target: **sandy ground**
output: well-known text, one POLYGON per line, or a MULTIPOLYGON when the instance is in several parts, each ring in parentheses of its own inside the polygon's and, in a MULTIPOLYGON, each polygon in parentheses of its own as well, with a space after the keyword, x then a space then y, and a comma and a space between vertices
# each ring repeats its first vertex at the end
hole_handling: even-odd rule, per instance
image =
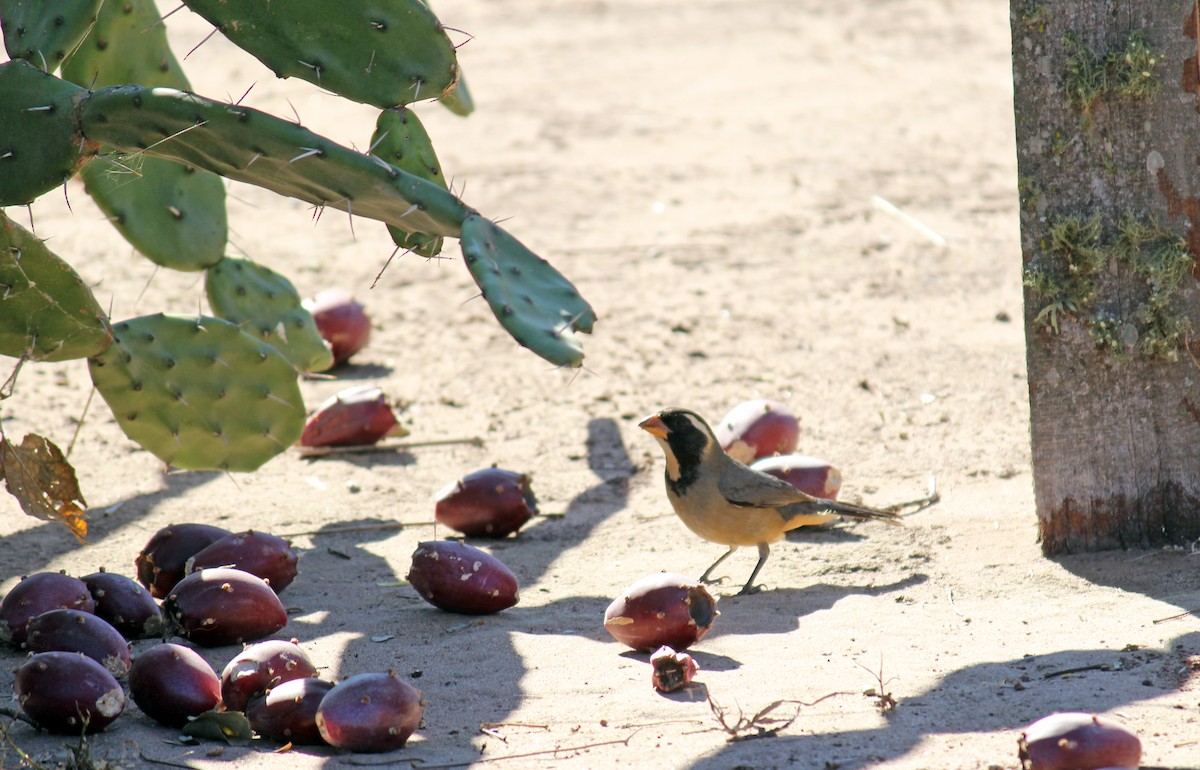
MULTIPOLYGON (((1024 370, 1007 3, 996 0, 890 0, 886 2, 615 0, 438 0, 444 22, 475 35, 460 53, 479 111, 465 121, 432 104, 420 110, 458 190, 570 276, 600 313, 583 372, 560 372, 512 344, 479 300, 452 242, 443 262, 404 257, 368 288, 392 248, 381 226, 328 211, 315 226, 306 207, 242 185, 231 188, 232 250, 287 273, 305 295, 335 284, 357 292, 375 318, 374 342, 337 380, 302 384, 310 406, 351 383, 377 383, 402 404, 414 440, 480 436, 484 443, 309 462, 289 453, 252 474, 163 474, 159 462, 127 440, 97 401, 71 455, 92 508, 90 547, 0 501, 0 590, 35 570, 132 572, 132 560, 152 533, 171 522, 198 521, 289 535, 302 552, 300 577, 282 596, 293 615, 281 635, 296 637, 329 679, 393 668, 425 692, 425 725, 403 751, 373 757, 312 748, 275 755, 270 745, 184 747, 134 708, 89 743, 93 758, 132 768, 162 761, 190 767, 309 768, 353 765, 707 768, 1017 768, 1016 741, 1022 726, 1056 709, 1110 713, 1142 736, 1146 767, 1200 767, 1200 618, 1173 616, 1200 605, 1197 557, 1185 552, 1123 552, 1044 559, 1035 541, 1024 370), (783 399, 802 416, 801 451, 831 459, 846 475, 843 495, 883 506, 923 496, 932 473, 944 498, 897 529, 866 524, 795 536, 774 549, 758 596, 732 597, 754 563, 749 551, 728 560, 717 624, 693 651, 702 668, 696 688, 666 697, 652 690, 646 657, 627 652, 601 628, 604 607, 635 579, 663 569, 697 576, 723 549, 694 539, 671 513, 662 488, 663 457, 636 420, 665 404, 686 405, 713 418, 751 397, 783 399), (493 463, 532 474, 544 516, 507 541, 481 544, 513 568, 523 584, 519 606, 485 619, 446 614, 425 604, 403 580, 417 542, 450 534, 432 527, 432 496, 450 480, 493 463), (707 701, 723 707, 729 725, 783 698, 771 736, 732 742, 707 701), (885 210, 883 199, 927 226, 926 233, 885 210)), ((154 270, 111 231, 79 185, 32 207, 37 231, 81 270, 116 319, 161 310, 193 312, 204 307, 199 276, 154 270)), ((367 145, 373 114, 297 82, 278 81, 227 43, 213 38, 184 63, 199 93, 245 100, 349 144, 367 145)), ((66 446, 91 386, 83 363, 27 366, 2 414, 7 435, 37 431, 66 446)), ((16 724, 0 749, 0 766, 22 766, 16 747, 46 761, 71 742, 16 724)), ((192 48, 208 29, 184 10, 169 23, 178 51, 192 48)), ((19 653, 0 653, 0 692, 9 692, 19 653)), ((219 670, 236 649, 203 651, 219 670)))

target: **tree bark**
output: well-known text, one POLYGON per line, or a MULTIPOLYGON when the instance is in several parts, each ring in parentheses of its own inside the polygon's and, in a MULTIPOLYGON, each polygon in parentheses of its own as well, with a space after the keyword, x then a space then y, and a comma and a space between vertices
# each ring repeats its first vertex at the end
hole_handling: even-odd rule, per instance
POLYGON ((1196 29, 1200 0, 1078 0, 1071 2, 1011 0, 1015 109, 1019 179, 1033 470, 1040 539, 1047 554, 1181 543, 1200 538, 1200 316, 1194 256, 1200 255, 1200 70, 1196 29))

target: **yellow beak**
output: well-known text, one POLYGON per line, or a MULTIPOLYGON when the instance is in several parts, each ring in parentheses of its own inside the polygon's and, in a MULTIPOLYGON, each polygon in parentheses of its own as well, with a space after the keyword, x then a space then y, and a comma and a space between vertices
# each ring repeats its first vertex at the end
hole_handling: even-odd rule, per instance
POLYGON ((669 432, 666 426, 661 419, 658 414, 654 414, 640 422, 637 427, 639 427, 657 438, 665 440, 669 432))

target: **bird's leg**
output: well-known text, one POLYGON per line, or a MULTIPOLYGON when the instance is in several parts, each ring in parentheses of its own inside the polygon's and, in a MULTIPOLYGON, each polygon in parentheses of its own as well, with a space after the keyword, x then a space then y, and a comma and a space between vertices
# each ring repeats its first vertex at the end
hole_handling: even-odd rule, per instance
POLYGON ((728 551, 721 556, 705 570, 699 579, 699 582, 706 583, 718 582, 715 580, 710 580, 709 577, 713 570, 729 556, 737 550, 737 546, 731 546, 728 551))
POLYGON ((754 593, 758 590, 754 586, 754 581, 769 555, 770 551, 770 547, 768 543, 760 543, 758 546, 759 558, 749 578, 741 590, 737 595, 745 595, 754 593))

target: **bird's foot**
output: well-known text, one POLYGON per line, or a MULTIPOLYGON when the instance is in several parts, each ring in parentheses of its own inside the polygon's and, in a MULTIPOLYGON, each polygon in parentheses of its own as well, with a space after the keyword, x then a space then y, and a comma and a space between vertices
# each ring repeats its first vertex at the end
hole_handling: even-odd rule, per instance
POLYGON ((706 574, 699 577, 698 582, 707 585, 718 585, 722 584, 728 580, 728 576, 724 576, 711 578, 706 574))
POLYGON ((764 590, 762 585, 752 585, 748 583, 735 595, 740 596, 757 594, 764 590))

